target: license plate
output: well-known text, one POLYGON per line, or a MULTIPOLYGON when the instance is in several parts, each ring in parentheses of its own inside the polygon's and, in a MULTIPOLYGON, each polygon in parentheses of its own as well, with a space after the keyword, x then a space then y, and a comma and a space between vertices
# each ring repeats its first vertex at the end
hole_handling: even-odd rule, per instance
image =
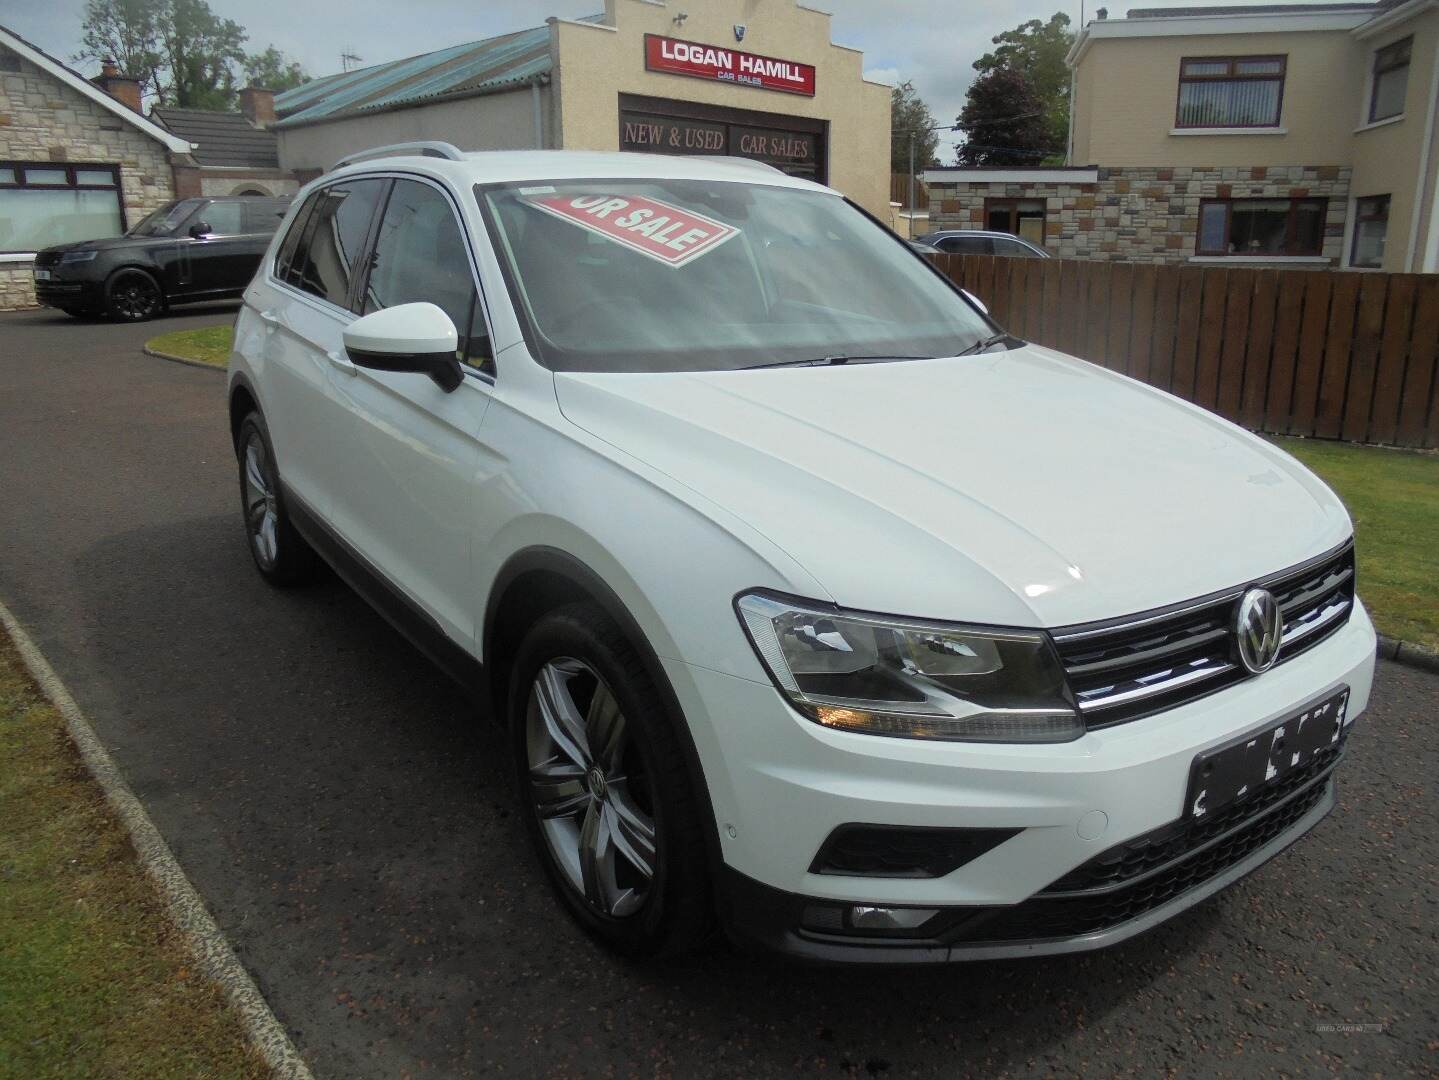
POLYGON ((51 279, 51 272, 47 270, 38 269, 34 271, 34 279, 38 281, 47 281, 51 279))
POLYGON ((1280 780, 1287 774, 1308 764, 1321 751, 1340 742, 1345 735, 1345 713, 1350 689, 1346 688, 1257 734, 1244 736, 1230 744, 1199 754, 1192 763, 1186 805, 1189 821, 1200 820, 1232 802, 1280 780))

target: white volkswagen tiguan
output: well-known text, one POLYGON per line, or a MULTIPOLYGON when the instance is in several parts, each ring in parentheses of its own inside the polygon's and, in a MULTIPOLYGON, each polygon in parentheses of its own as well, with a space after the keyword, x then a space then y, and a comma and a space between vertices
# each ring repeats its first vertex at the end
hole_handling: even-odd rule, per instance
POLYGON ((1335 804, 1333 771, 1370 690, 1376 637, 1356 594, 1351 524, 1338 498, 1287 454, 1213 415, 1131 379, 1005 334, 976 302, 837 192, 745 160, 569 152, 462 153, 445 144, 415 144, 364 153, 302 189, 243 300, 227 384, 246 529, 258 571, 277 586, 301 582, 322 558, 476 697, 507 731, 528 828, 561 902, 595 937, 634 955, 673 952, 699 943, 711 928, 806 959, 908 963, 1068 952, 1116 943, 1172 917, 1243 876, 1311 830, 1335 804))

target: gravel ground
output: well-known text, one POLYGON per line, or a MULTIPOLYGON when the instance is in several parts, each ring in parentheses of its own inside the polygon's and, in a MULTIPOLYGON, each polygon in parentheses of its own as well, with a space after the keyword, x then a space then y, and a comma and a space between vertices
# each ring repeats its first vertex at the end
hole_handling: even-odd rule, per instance
POLYGON ((79 322, 47 312, 0 316, 0 595, 27 625, 83 707, 301 1049, 322 1076, 472 1075, 619 1076, 908 1076, 1318 1073, 1425 1074, 1439 1071, 1439 969, 1434 762, 1439 759, 1439 677, 1383 662, 1371 708, 1358 722, 1340 778, 1340 806, 1309 838, 1229 892, 1136 941, 1090 957, 885 973, 802 969, 721 949, 678 966, 632 967, 596 950, 570 926, 547 894, 516 817, 500 741, 435 671, 338 582, 290 595, 266 589, 251 569, 239 526, 219 375, 139 355, 141 341, 159 332, 230 320, 234 308, 210 308, 139 327, 79 322))

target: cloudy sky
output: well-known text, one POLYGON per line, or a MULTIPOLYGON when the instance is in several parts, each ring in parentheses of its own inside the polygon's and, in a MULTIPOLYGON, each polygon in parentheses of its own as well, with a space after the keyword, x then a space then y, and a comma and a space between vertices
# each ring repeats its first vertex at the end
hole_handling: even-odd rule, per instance
MULTIPOLYGON (((578 17, 603 9, 602 0, 413 0, 398 4, 393 0, 208 0, 215 11, 246 26, 253 52, 272 44, 298 60, 315 76, 341 70, 340 53, 349 50, 369 65, 543 23, 544 16, 578 17)), ((987 0, 981 4, 959 0, 807 0, 813 5, 833 12, 832 39, 864 50, 867 74, 884 82, 912 80, 941 123, 956 117, 973 74, 971 63, 991 47, 992 36, 1031 18, 1046 19, 1057 10, 1064 10, 1079 25, 1079 0, 987 0)), ((84 0, 0 0, 0 22, 67 62, 78 49, 84 0)), ((1195 0, 1137 0, 1135 7, 1182 6, 1195 0)), ((1112 16, 1119 17, 1128 5, 1108 0, 1112 16)), ((1085 0, 1087 16, 1107 0, 1085 0)), ((952 150, 941 147, 942 160, 952 161, 952 150)), ((757 0, 758 7, 791 0, 757 0)), ((687 0, 699 6, 707 0, 687 0)))

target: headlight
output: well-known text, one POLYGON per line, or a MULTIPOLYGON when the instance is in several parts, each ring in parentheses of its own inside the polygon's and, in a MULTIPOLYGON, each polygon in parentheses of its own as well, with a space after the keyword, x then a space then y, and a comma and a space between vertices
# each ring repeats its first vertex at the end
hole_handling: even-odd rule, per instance
POLYGON ((82 250, 78 251, 71 251, 62 253, 59 261, 60 265, 80 263, 91 261, 95 259, 98 254, 98 250, 82 250))
POLYGON ((1082 736, 1085 728, 1067 692, 1064 674, 1047 636, 1040 632, 973 628, 849 612, 752 592, 737 598, 737 609, 755 649, 774 680, 798 711, 824 726, 882 735, 964 741, 1030 743, 1067 742, 1082 736))

